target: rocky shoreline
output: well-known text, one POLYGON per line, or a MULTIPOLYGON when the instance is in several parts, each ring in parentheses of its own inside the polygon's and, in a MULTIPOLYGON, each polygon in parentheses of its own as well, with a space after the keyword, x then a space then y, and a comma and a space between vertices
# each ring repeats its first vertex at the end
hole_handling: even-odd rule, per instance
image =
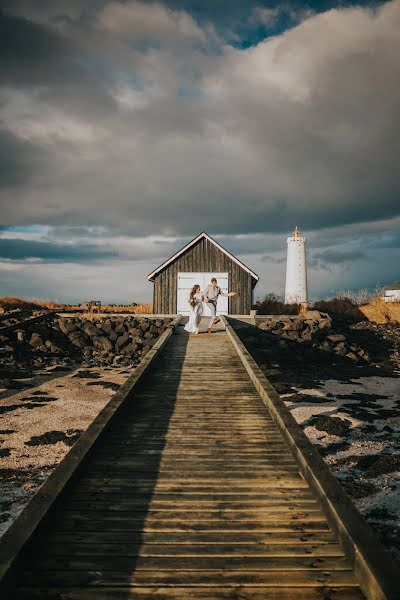
POLYGON ((171 321, 171 318, 157 319, 129 316, 116 316, 88 320, 83 317, 61 317, 51 314, 39 322, 31 323, 27 322, 20 328, 0 333, 0 372, 19 369, 33 369, 53 365, 66 365, 77 363, 87 366, 109 366, 113 367, 137 365, 152 347, 171 321))

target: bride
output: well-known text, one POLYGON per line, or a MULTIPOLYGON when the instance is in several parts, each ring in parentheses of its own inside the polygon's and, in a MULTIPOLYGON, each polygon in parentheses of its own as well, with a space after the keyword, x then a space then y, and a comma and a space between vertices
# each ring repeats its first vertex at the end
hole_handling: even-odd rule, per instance
POLYGON ((191 310, 188 323, 186 324, 184 328, 187 332, 192 333, 199 334, 199 324, 201 320, 203 313, 203 306, 204 296, 200 290, 200 286, 196 284, 191 290, 188 301, 190 305, 191 310))

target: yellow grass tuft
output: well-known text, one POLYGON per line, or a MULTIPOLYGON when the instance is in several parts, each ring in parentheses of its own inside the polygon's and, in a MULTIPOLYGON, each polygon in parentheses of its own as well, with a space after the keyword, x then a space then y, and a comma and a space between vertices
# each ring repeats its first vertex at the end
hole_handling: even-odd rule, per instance
POLYGON ((385 323, 395 321, 400 321, 400 302, 385 302, 382 297, 376 296, 369 304, 359 306, 359 309, 368 320, 378 323, 385 323))
POLYGON ((153 314, 153 305, 150 303, 139 303, 135 306, 131 305, 112 305, 102 306, 101 309, 102 312, 140 314, 153 314))

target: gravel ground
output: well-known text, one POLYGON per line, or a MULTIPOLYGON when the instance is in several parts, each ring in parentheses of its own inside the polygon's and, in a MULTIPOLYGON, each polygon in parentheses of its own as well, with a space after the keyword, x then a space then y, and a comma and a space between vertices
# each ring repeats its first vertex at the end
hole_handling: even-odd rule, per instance
POLYGON ((67 369, 58 367, 39 372, 32 378, 18 379, 18 386, 27 388, 22 391, 0 388, 0 536, 6 530, 37 489, 69 450, 71 446, 132 372, 133 368, 110 369, 106 368, 84 368, 67 369))
POLYGON ((373 376, 357 378, 346 383, 331 379, 319 382, 321 388, 295 388, 292 393, 282 395, 285 401, 298 423, 302 425, 307 436, 317 447, 323 457, 365 518, 375 529, 400 564, 400 415, 399 396, 400 380, 396 378, 384 378, 373 376))

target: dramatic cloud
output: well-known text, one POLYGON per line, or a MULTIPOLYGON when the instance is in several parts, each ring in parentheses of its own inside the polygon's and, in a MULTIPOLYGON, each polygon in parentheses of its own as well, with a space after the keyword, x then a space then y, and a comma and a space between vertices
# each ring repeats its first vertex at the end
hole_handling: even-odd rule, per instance
MULTIPOLYGON (((400 152, 399 110, 400 0, 356 6, 327 9, 333 3, 281 2, 209 3, 175 2, 103 1, 43 2, 9 1, 0 17, 0 195, 3 226, 44 224, 52 228, 47 240, 0 238, 0 256, 10 274, 10 260, 20 265, 8 283, 17 281, 23 259, 38 258, 38 270, 46 268, 47 261, 80 262, 80 269, 92 269, 98 259, 125 269, 125 262, 149 261, 149 270, 195 234, 205 229, 261 272, 260 289, 281 288, 286 235, 296 223, 310 234, 310 260, 314 290, 322 294, 331 284, 333 272, 339 286, 375 285, 374 275, 363 265, 382 259, 383 252, 398 252, 395 220, 400 215, 397 157, 400 152)), ((394 261, 380 273, 395 279, 394 261)))

